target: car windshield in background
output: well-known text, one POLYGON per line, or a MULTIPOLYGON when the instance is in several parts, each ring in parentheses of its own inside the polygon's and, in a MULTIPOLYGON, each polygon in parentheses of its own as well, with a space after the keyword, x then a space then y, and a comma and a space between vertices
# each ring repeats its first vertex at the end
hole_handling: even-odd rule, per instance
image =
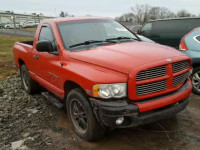
POLYGON ((65 48, 71 51, 82 50, 112 43, 117 43, 121 42, 134 41, 139 40, 134 34, 127 30, 127 29, 117 22, 113 20, 108 20, 104 19, 100 20, 86 20, 76 21, 57 23, 65 48))

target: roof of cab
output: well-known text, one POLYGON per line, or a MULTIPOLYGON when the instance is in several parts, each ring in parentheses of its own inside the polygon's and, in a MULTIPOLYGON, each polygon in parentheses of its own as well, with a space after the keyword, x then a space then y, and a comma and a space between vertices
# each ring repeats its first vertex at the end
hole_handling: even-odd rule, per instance
POLYGON ((62 22, 71 21, 86 20, 93 20, 100 19, 98 20, 103 19, 108 19, 113 20, 111 18, 105 17, 61 17, 63 18, 58 18, 50 19, 42 21, 44 23, 48 23, 53 22, 57 23, 62 22))

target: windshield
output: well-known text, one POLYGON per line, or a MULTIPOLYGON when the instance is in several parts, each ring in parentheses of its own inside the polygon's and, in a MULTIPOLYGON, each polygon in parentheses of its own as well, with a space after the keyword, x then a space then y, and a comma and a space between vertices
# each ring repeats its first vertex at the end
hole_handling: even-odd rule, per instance
POLYGON ((107 44, 113 43, 117 43, 122 42, 139 40, 134 34, 127 30, 127 29, 117 22, 113 20, 103 20, 97 19, 99 20, 88 20, 74 21, 58 23, 58 27, 65 47, 66 49, 71 51, 87 49, 90 48, 107 44))

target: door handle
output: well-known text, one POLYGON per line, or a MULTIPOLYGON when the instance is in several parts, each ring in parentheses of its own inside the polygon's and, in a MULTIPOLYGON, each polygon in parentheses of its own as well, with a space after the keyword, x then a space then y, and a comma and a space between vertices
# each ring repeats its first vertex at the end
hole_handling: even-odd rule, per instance
POLYGON ((35 60, 36 59, 38 59, 40 58, 36 55, 34 55, 35 60))

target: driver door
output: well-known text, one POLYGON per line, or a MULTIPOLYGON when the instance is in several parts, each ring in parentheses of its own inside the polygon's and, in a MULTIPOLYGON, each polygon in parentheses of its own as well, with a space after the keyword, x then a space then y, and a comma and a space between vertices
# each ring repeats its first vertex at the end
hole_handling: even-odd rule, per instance
POLYGON ((54 36, 53 31, 50 25, 48 24, 46 24, 41 27, 41 29, 40 34, 38 40, 38 41, 47 40, 51 42, 53 47, 54 51, 53 53, 45 52, 40 52, 35 48, 33 53, 34 63, 34 71, 36 76, 40 83, 46 87, 46 88, 51 89, 54 87, 59 80, 59 76, 57 73, 61 66, 60 61, 61 61, 61 57, 58 49, 56 40, 54 36))

